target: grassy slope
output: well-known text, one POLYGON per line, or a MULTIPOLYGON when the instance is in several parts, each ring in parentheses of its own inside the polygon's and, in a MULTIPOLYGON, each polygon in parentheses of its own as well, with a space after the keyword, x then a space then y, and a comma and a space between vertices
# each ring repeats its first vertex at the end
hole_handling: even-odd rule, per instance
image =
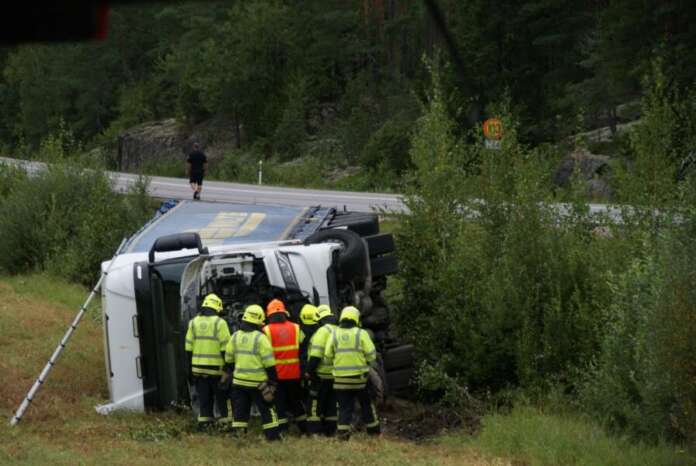
POLYGON ((484 419, 484 431, 474 440, 455 431, 427 443, 415 444, 386 436, 378 441, 358 435, 349 443, 293 438, 283 443, 282 449, 272 448, 257 434, 251 434, 245 442, 237 442, 228 437, 194 434, 187 416, 173 414, 147 415, 121 413, 109 416, 98 415, 93 407, 105 401, 107 394, 104 373, 101 327, 94 309, 83 321, 66 351, 19 427, 9 428, 7 421, 45 363, 86 294, 86 290, 42 276, 0 278, 0 375, 0 464, 186 464, 228 464, 242 457, 245 464, 295 464, 394 465, 411 464, 422 465, 625 464, 693 464, 686 455, 666 448, 646 448, 608 437, 600 430, 586 422, 546 415, 528 410, 515 410, 511 416, 489 416, 484 419))
POLYGON ((243 445, 227 437, 190 433, 190 421, 184 416, 173 414, 150 416, 135 414, 119 414, 106 417, 96 413, 94 407, 107 399, 101 330, 95 309, 84 319, 53 372, 18 427, 10 428, 6 423, 40 371, 86 295, 86 290, 41 276, 0 278, 0 366, 3 382, 0 389, 0 463, 52 464, 101 463, 128 464, 223 464, 242 454, 246 464, 355 464, 459 464, 508 464, 504 461, 486 460, 469 448, 441 448, 436 445, 421 446, 393 439, 374 440, 358 436, 352 442, 316 441, 294 438, 284 444, 283 452, 269 448, 259 435, 253 433, 243 445))

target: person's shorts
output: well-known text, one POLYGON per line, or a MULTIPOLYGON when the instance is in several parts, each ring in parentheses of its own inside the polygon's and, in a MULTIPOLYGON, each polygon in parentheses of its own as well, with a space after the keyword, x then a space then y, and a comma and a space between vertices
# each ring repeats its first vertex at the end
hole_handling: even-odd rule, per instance
POLYGON ((203 184, 203 175, 201 172, 200 174, 192 173, 189 178, 189 182, 192 183, 199 185, 199 186, 203 184))

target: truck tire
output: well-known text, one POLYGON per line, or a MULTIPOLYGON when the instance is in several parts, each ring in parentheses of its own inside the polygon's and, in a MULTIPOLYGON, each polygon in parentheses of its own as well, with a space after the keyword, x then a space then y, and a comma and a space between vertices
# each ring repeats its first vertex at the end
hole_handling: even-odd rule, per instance
POLYGON ((339 212, 334 217, 327 225, 328 228, 339 228, 344 227, 362 236, 367 236, 379 234, 379 223, 378 216, 374 214, 354 212, 339 212))
POLYGON ((343 247, 339 256, 339 268, 342 275, 345 280, 351 280, 357 277, 363 278, 367 276, 367 248, 362 238, 354 232, 340 229, 321 230, 311 235, 305 240, 305 244, 315 244, 329 242, 336 242, 342 244, 343 247))
POLYGON ((368 375, 369 392, 371 397, 375 402, 379 406, 383 405, 386 400, 387 389, 386 385, 386 381, 383 373, 371 366, 368 375))
POLYGON ((386 371, 392 371, 404 368, 412 367, 414 363, 414 346, 409 344, 410 345, 403 345, 387 350, 384 355, 384 366, 386 371))
POLYGON ((389 310, 385 307, 375 307, 369 313, 362 321, 363 326, 374 330, 379 329, 389 324, 390 321, 389 316, 389 310))
POLYGON ((396 256, 389 255, 383 256, 372 258, 370 263, 372 275, 373 277, 377 277, 387 275, 394 274, 398 272, 398 259, 396 256))
POLYGON ((387 383, 391 393, 397 393, 402 392, 412 387, 413 383, 414 383, 413 378, 415 374, 415 370, 412 366, 411 368, 400 369, 395 371, 387 371, 387 383))
POLYGON ((367 242, 369 253, 371 257, 389 253, 395 251, 395 244, 393 236, 391 233, 387 233, 383 234, 375 235, 365 237, 365 241, 367 242))

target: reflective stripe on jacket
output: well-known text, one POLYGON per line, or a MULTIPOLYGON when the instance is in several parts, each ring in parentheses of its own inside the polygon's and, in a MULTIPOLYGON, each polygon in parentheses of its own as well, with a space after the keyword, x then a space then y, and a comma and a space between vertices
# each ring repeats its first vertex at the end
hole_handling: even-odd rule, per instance
POLYGON ((263 328, 264 333, 269 339, 274 352, 277 375, 279 380, 291 380, 300 378, 300 365, 299 352, 300 344, 303 339, 303 334, 298 325, 289 321, 275 322, 270 323, 263 328))
POLYGON ((228 343, 230 336, 228 325, 223 319, 215 315, 198 315, 189 321, 188 329, 185 340, 185 351, 192 353, 191 365, 193 373, 213 375, 221 375, 222 371, 223 359, 221 353, 225 351, 225 347, 228 343))
POLYGON ((334 378, 342 377, 359 376, 369 372, 369 368, 368 364, 376 360, 376 349, 371 339, 366 331, 358 327, 346 328, 337 327, 333 329, 331 337, 325 347, 325 357, 330 360, 333 360, 333 372, 334 378))
POLYGON ((325 348, 327 343, 330 339, 333 331, 338 326, 331 324, 325 324, 315 332, 310 341, 309 345, 308 358, 317 357, 320 359, 320 363, 317 369, 317 374, 320 378, 327 379, 333 379, 333 362, 325 357, 325 348))
POLYGON ((266 335, 257 330, 249 331, 238 330, 232 335, 226 347, 225 356, 226 363, 234 364, 233 385, 251 387, 255 387, 267 379, 266 368, 272 367, 276 364, 271 345, 266 335))

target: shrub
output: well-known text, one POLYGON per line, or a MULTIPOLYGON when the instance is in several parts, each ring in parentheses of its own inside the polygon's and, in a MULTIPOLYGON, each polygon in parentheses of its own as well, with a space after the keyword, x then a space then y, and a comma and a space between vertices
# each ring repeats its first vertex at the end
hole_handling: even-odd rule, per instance
POLYGON ((530 150, 517 142, 515 122, 502 107, 500 111, 506 132, 500 152, 482 148, 480 132, 471 135, 471 143, 456 139, 442 96, 436 87, 428 110, 418 123, 412 142, 411 156, 415 167, 413 189, 406 198, 409 214, 403 215, 397 232, 403 289, 395 319, 401 333, 414 342, 423 358, 430 364, 437 364, 446 375, 475 390, 499 390, 509 386, 548 387, 550 381, 570 383, 575 370, 583 367, 599 346, 599 331, 610 290, 601 278, 609 269, 620 268, 623 260, 619 252, 628 247, 622 238, 611 240, 592 235, 587 206, 579 199, 567 216, 559 220, 551 209, 543 206, 551 200, 549 174, 544 152, 530 150))
POLYGON ((391 119, 385 122, 380 129, 371 135, 361 154, 361 161, 363 165, 370 169, 374 170, 378 169, 381 165, 398 175, 402 174, 407 170, 413 167, 409 156, 410 142, 410 132, 411 126, 409 122, 405 122, 391 119))
POLYGON ((580 399, 585 408, 615 428, 624 429, 637 436, 648 438, 666 437, 693 442, 696 438, 696 425, 693 414, 696 407, 696 367, 693 356, 696 345, 696 292, 693 283, 696 272, 696 257, 693 252, 696 192, 696 179, 691 173, 678 183, 675 176, 685 149, 693 145, 693 132, 683 130, 694 125, 696 114, 693 92, 685 95, 669 85, 658 59, 646 81, 646 94, 643 100, 643 121, 630 136, 631 164, 619 167, 614 181, 621 200, 649 208, 625 210, 622 231, 638 245, 627 255, 631 260, 628 267, 607 276, 611 292, 601 333, 600 353, 593 359, 591 369, 581 378, 580 399), (669 219, 678 213, 682 222, 675 224, 669 219))
POLYGON ((227 181, 232 181, 246 183, 253 183, 257 181, 258 175, 258 159, 254 160, 253 154, 249 154, 242 151, 235 151, 225 154, 221 161, 211 165, 211 177, 218 180, 227 181))
POLYGON ((696 256, 691 252, 693 243, 692 219, 685 228, 674 229, 661 235, 657 240, 646 240, 642 257, 636 258, 627 270, 611 279, 613 299, 606 316, 607 325, 603 332, 601 351, 585 378, 580 391, 582 406, 613 427, 625 430, 644 438, 668 438, 693 442, 696 438, 696 425, 693 415, 696 404, 696 367, 693 356, 696 346, 696 292, 692 281, 696 274, 696 256))
POLYGON ((305 116, 307 104, 307 80, 302 76, 296 76, 291 80, 287 86, 286 94, 287 101, 278 125, 275 130, 273 137, 275 150, 282 160, 287 160, 295 158, 300 154, 301 145, 306 138, 305 121, 305 116))
POLYGON ((16 185, 0 203, 0 237, 4 238, 0 244, 0 268, 9 273, 46 269, 74 281, 89 283, 98 272, 100 262, 110 257, 123 237, 130 235, 150 216, 146 194, 143 188, 125 195, 115 193, 107 176, 102 172, 63 165, 56 165, 43 172, 16 185))
POLYGON ((25 182, 26 178, 26 173, 22 170, 6 164, 0 164, 0 201, 11 193, 14 188, 25 182))

